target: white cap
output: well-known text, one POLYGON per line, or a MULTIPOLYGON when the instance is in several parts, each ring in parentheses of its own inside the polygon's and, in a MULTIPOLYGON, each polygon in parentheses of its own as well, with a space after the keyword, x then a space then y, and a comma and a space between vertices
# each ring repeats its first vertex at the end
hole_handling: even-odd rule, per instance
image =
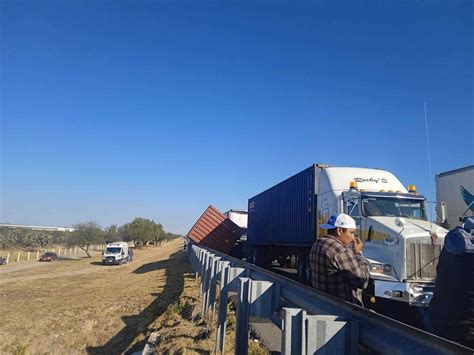
POLYGON ((354 219, 348 215, 343 213, 337 213, 339 214, 332 215, 329 219, 326 224, 324 224, 320 225, 320 228, 325 229, 333 229, 339 227, 349 229, 356 229, 356 224, 354 219))

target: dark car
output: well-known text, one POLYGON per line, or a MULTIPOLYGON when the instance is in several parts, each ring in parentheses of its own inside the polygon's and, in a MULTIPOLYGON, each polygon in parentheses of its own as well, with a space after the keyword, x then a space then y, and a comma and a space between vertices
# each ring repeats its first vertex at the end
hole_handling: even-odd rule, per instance
POLYGON ((50 252, 45 252, 39 259, 39 261, 45 261, 49 262, 57 260, 58 257, 56 253, 50 252))
POLYGON ((6 265, 6 259, 4 257, 0 257, 0 265, 6 265))

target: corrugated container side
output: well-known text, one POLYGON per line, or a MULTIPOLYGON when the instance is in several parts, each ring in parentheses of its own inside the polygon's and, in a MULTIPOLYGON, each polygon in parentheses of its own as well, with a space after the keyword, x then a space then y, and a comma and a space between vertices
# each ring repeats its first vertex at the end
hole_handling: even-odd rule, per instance
POLYGON ((265 191, 249 199, 248 210, 248 228, 247 241, 251 244, 263 244, 284 245, 309 246, 313 244, 315 236, 316 202, 316 195, 314 190, 315 176, 315 167, 314 165, 265 191))
POLYGON ((227 218, 216 208, 211 205, 205 211, 187 234, 187 237, 193 241, 196 244, 209 247, 215 250, 225 253, 229 253, 242 234, 244 230, 227 218))

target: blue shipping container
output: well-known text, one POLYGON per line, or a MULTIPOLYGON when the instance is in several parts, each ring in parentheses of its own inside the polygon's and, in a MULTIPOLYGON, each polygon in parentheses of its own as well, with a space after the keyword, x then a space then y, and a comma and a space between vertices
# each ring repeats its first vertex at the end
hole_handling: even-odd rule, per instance
POLYGON ((316 165, 312 166, 263 192, 249 199, 248 204, 248 226, 247 243, 256 245, 311 246, 315 240, 316 205, 315 180, 315 173, 316 165))

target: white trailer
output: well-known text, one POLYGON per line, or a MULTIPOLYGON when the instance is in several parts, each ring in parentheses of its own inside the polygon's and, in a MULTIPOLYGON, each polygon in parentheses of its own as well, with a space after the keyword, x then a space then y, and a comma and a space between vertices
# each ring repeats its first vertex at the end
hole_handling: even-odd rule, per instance
POLYGON ((129 249, 128 242, 115 242, 113 243, 108 243, 105 249, 102 254, 102 264, 107 265, 113 264, 117 265, 126 263, 131 260, 131 255, 129 249))
POLYGON ((474 165, 470 165, 465 167, 437 174, 435 178, 436 182, 436 195, 438 210, 438 214, 446 220, 441 221, 450 228, 460 226, 465 218, 469 216, 474 216, 474 165), (445 206, 447 213, 442 213, 441 208, 445 206))
POLYGON ((245 229, 247 228, 248 220, 248 214, 247 210, 237 209, 232 209, 224 213, 224 215, 240 227, 245 229))

